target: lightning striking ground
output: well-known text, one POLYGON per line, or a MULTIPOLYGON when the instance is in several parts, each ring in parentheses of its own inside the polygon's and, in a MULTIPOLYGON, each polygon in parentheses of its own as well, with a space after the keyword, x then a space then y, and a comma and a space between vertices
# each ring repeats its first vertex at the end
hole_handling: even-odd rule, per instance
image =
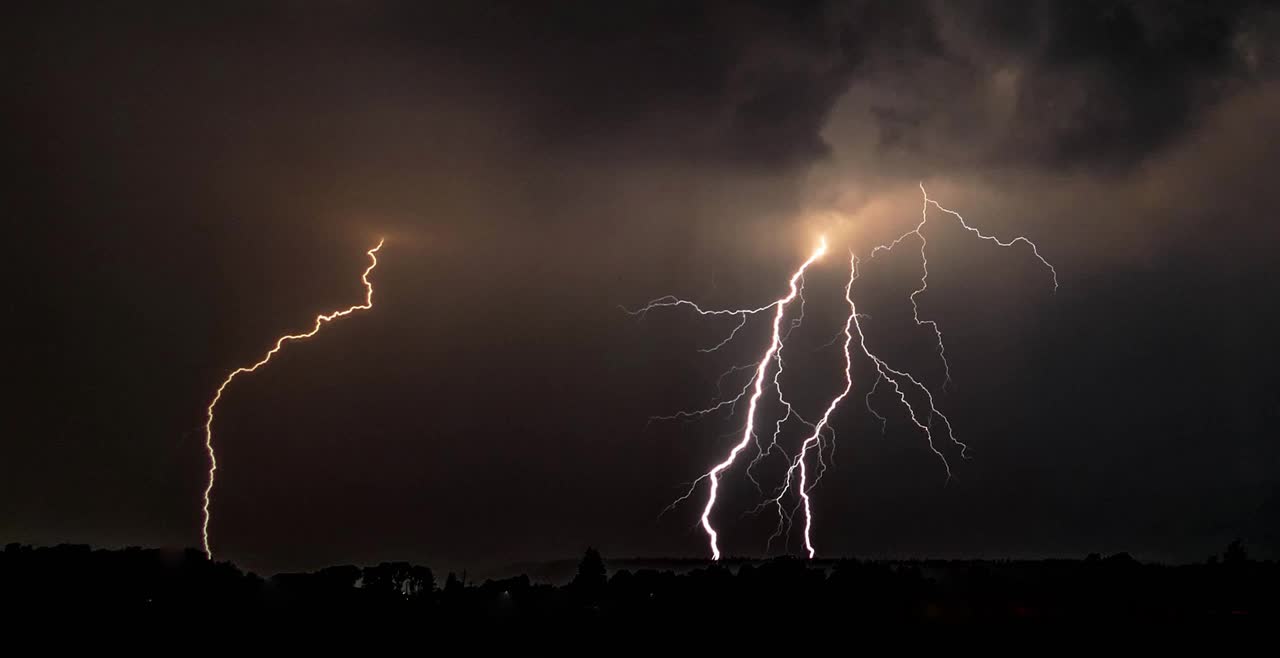
POLYGON ((368 310, 373 307, 373 287, 368 278, 378 263, 376 255, 383 245, 384 240, 380 240, 376 246, 366 252, 372 262, 363 272, 361 279, 366 289, 365 302, 361 304, 354 305, 346 309, 316 316, 313 327, 310 331, 300 334, 287 334, 278 338, 273 346, 259 361, 248 367, 240 367, 234 370, 224 379, 207 407, 207 416, 205 426, 205 445, 210 462, 207 484, 203 496, 203 507, 202 542, 205 553, 211 560, 213 556, 209 536, 209 532, 211 496, 214 485, 217 468, 217 460, 213 444, 212 429, 216 407, 226 389, 237 376, 255 371, 270 361, 273 356, 281 350, 286 342, 309 338, 317 334, 324 325, 336 319, 350 315, 358 311, 368 310))
POLYGON ((746 424, 740 440, 731 450, 726 459, 707 472, 706 477, 710 482, 709 495, 701 517, 701 523, 709 538, 710 546, 714 559, 719 560, 721 555, 718 544, 718 534, 712 525, 710 517, 716 503, 719 484, 719 475, 733 464, 738 454, 748 446, 754 436, 755 415, 759 400, 763 393, 764 382, 767 372, 768 366, 782 346, 781 324, 788 304, 800 294, 797 283, 808 267, 826 252, 826 240, 822 239, 819 246, 790 279, 788 295, 774 302, 771 306, 776 307, 773 324, 772 340, 769 347, 760 361, 753 381, 754 391, 749 401, 746 424))
MULTIPOLYGON (((709 481, 708 496, 699 520, 707 536, 712 558, 720 560, 719 534, 710 519, 718 501, 721 476, 735 464, 740 454, 754 443, 756 454, 744 470, 748 479, 763 491, 753 471, 764 458, 776 451, 789 462, 781 483, 754 511, 773 504, 778 512, 778 527, 765 549, 777 538, 790 532, 795 513, 803 512, 803 544, 808 558, 814 558, 812 492, 827 469, 824 453, 826 437, 830 436, 830 457, 834 456, 835 437, 832 425, 837 409, 854 388, 854 351, 872 363, 876 375, 864 398, 866 408, 885 431, 889 420, 872 406, 872 399, 883 383, 890 387, 909 420, 923 435, 928 448, 941 461, 948 481, 954 476, 950 462, 934 440, 944 436, 966 459, 968 446, 957 438, 950 420, 938 407, 932 388, 907 371, 894 368, 869 346, 861 321, 870 317, 858 311, 853 290, 859 274, 860 258, 850 250, 849 277, 843 291, 849 312, 841 332, 823 347, 828 347, 843 339, 844 387, 832 397, 817 422, 808 422, 783 394, 781 382, 784 366, 782 355, 785 342, 803 318, 803 284, 805 272, 826 253, 827 245, 825 238, 790 278, 788 294, 763 306, 738 309, 705 309, 696 303, 673 296, 660 297, 639 309, 626 312, 640 317, 657 308, 688 307, 703 316, 733 316, 739 321, 722 341, 698 352, 711 353, 730 345, 751 317, 773 308, 772 338, 759 360, 750 365, 733 367, 717 379, 718 392, 726 375, 753 367, 755 374, 734 397, 720 400, 707 408, 654 417, 649 420, 694 419, 725 409, 733 416, 743 398, 749 398, 742 435, 722 460, 693 481, 686 493, 672 502, 667 511, 692 496, 704 480, 709 481), (766 446, 756 434, 758 406, 770 380, 783 413, 775 420, 772 438, 766 446), (789 454, 781 442, 784 426, 793 416, 809 429, 798 449, 789 454), (783 332, 783 319, 795 298, 801 299, 800 316, 783 332), (791 494, 795 503, 789 509, 785 501, 791 494), (777 364, 772 377, 767 376, 771 364, 777 364)), ((920 285, 909 295, 914 323, 933 332, 944 371, 942 390, 951 382, 951 370, 939 322, 921 317, 918 297, 928 291, 929 274, 926 231, 930 206, 955 217, 966 231, 1004 248, 1025 242, 1036 259, 1051 272, 1054 292, 1058 289, 1057 272, 1030 239, 1020 236, 1004 241, 968 224, 963 216, 931 199, 920 183, 923 202, 920 220, 913 228, 889 242, 871 248, 871 259, 913 238, 919 240, 921 267, 920 285)))
MULTIPOLYGON (((799 452, 787 474, 786 479, 789 484, 793 472, 798 466, 799 474, 797 490, 802 501, 805 521, 804 530, 804 544, 809 558, 813 558, 816 552, 812 544, 810 536, 812 521, 811 503, 807 479, 807 456, 810 448, 816 448, 821 441, 822 430, 830 423, 831 416, 841 402, 853 388, 852 359, 849 350, 852 339, 851 327, 857 318, 857 309, 852 297, 852 286, 857 277, 857 261, 855 256, 850 253, 851 275, 845 287, 845 298, 851 310, 845 322, 843 351, 845 360, 844 374, 846 383, 844 389, 831 400, 823 415, 814 427, 813 433, 803 441, 799 452)), ((779 496, 779 510, 781 504, 779 496)))

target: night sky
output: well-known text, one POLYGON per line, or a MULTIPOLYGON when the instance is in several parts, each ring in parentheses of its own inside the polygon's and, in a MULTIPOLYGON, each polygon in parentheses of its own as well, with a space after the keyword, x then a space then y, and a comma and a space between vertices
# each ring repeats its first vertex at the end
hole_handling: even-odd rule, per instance
MULTIPOLYGON (((4 192, 4 412, 0 414, 0 543, 199 546, 205 405, 228 370, 256 361, 280 334, 308 329, 314 315, 360 302, 366 250, 383 237, 373 311, 335 323, 234 384, 220 404, 214 433, 220 461, 211 528, 218 556, 264 572, 393 558, 474 567, 574 555, 591 544, 608 556, 707 556, 697 519, 705 491, 660 518, 658 514, 734 442, 743 417, 649 424, 647 417, 710 404, 722 370, 759 358, 768 323, 752 322, 730 348, 704 355, 735 323, 668 309, 637 320, 619 310, 671 293, 721 307, 765 304, 785 293, 786 279, 824 232, 834 251, 806 276, 806 323, 792 335, 784 384, 799 409, 815 415, 843 382, 839 345, 848 248, 864 253, 919 221, 921 180, 935 199, 997 236, 1027 235, 1059 271, 1059 291, 1027 250, 983 244, 940 216, 930 223, 930 286, 919 305, 945 332, 954 382, 937 400, 972 451, 951 482, 920 436, 885 398, 886 433, 861 405, 873 369, 857 362, 853 395, 835 416, 836 462, 814 493, 815 539, 823 556, 1030 557, 1125 551, 1148 560, 1198 561, 1239 536, 1258 557, 1280 555, 1280 418, 1276 246, 1280 241, 1280 8, 1240 2, 957 2, 953 3, 421 2, 16 3, 0 23, 4 192)), ((928 330, 914 326, 907 296, 918 282, 918 252, 909 247, 868 264, 855 288, 870 342, 937 388, 943 376, 928 330)), ((773 517, 741 516, 761 500, 739 472, 726 478, 717 520, 726 555, 762 555, 773 517)))

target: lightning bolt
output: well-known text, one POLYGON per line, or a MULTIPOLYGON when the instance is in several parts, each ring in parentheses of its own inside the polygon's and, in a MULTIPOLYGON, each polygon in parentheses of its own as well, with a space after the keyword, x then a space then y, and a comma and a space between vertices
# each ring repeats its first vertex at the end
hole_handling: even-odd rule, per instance
MULTIPOLYGON (((778 528, 765 546, 767 551, 773 540, 790 532, 795 514, 803 511, 803 543, 809 558, 817 554, 812 540, 813 516, 811 492, 828 468, 823 456, 825 434, 831 436, 830 455, 833 460, 835 447, 832 420, 840 404, 854 390, 853 364, 855 351, 873 364, 876 377, 864 397, 866 409, 880 422, 883 433, 889 420, 872 406, 872 399, 883 383, 889 386, 912 424, 921 431, 931 452, 941 461, 948 481, 954 476, 946 454, 935 444, 935 435, 941 436, 958 448, 963 459, 969 446, 956 438, 950 419, 938 407, 932 389, 910 372, 894 368, 869 346, 861 321, 871 317, 857 311, 853 289, 859 275, 860 258, 850 250, 850 273, 844 291, 849 312, 841 332, 821 348, 826 348, 843 339, 845 386, 831 399, 817 423, 804 419, 782 393, 783 347, 791 332, 803 321, 805 271, 825 253, 828 243, 824 240, 789 279, 789 294, 764 306, 738 309, 705 309, 694 302, 671 296, 662 297, 629 314, 643 317, 650 309, 687 306, 702 316, 733 316, 739 320, 725 339, 699 352, 715 352, 734 340, 750 317, 774 309, 771 343, 757 362, 728 369, 717 381, 718 396, 726 376, 752 367, 754 375, 733 398, 720 400, 708 408, 655 417, 649 420, 692 419, 726 408, 731 416, 744 398, 749 398, 746 421, 740 438, 724 459, 691 483, 687 491, 668 506, 664 513, 693 495, 704 480, 709 481, 709 496, 699 519, 714 559, 720 559, 719 536, 710 519, 717 502, 721 474, 733 466, 741 452, 754 442, 756 455, 746 468, 746 476, 761 490, 752 469, 776 449, 789 463, 781 485, 754 510, 773 504, 778 512, 778 528), (767 381, 771 381, 784 413, 776 420, 770 443, 763 446, 756 432, 756 414, 767 381), (794 417, 810 430, 793 456, 779 442, 785 424, 794 417), (787 308, 797 297, 801 300, 800 314, 784 333, 782 326, 787 308), (795 505, 789 509, 783 502, 795 486, 795 505), (768 377, 769 366, 777 363, 772 378, 768 377), (809 461, 817 461, 811 478, 809 461)), ((909 295, 914 323, 933 332, 944 371, 943 390, 951 382, 951 370, 941 329, 937 321, 921 317, 918 297, 928 291, 928 243, 925 234, 931 207, 955 217, 966 231, 1004 248, 1024 243, 1051 274, 1055 292, 1058 288, 1057 272, 1030 239, 1020 236, 1004 241, 969 224, 959 213, 944 207, 929 197, 921 182, 923 201, 920 220, 914 227, 891 241, 871 248, 870 259, 890 251, 909 239, 919 239, 921 266, 920 285, 909 295)))
MULTIPOLYGON (((695 303, 669 296, 655 300, 637 311, 627 311, 634 315, 642 315, 655 307, 689 306, 701 315, 753 315, 772 308, 775 312, 772 327, 772 338, 769 346, 757 364, 753 379, 733 401, 734 405, 745 395, 747 390, 753 390, 749 399, 746 424, 739 440, 730 451, 726 458, 696 480, 688 493, 672 505, 687 498, 702 480, 709 480, 710 484, 708 500, 701 517, 701 524, 708 536, 714 559, 719 560, 721 555, 718 545, 718 534, 711 522, 710 517, 717 501, 720 474, 734 464, 738 455, 752 443, 755 436, 755 417, 759 401, 763 394, 769 364, 777 359, 784 339, 782 324, 788 305, 800 295, 800 283, 806 269, 826 252, 827 245, 824 237, 817 248, 790 278, 788 294, 764 306, 750 309, 722 310, 705 310, 695 303)), ((710 410, 703 410, 694 414, 706 413, 710 410)))
MULTIPOLYGON (((852 339, 852 326, 857 320, 857 309, 852 297, 852 286, 857 277, 857 258, 850 252, 851 274, 845 289, 845 299, 850 309, 850 313, 846 320, 843 333, 845 338, 843 346, 845 385, 844 389, 832 399, 819 421, 814 425, 812 433, 802 442, 800 450, 787 472, 782 491, 774 502, 778 505, 780 526, 783 518, 782 512, 781 497, 789 487, 792 475, 798 467, 799 473, 797 490, 802 502, 805 522, 804 527, 804 544, 809 558, 813 558, 816 552, 810 539, 812 523, 811 500, 809 496, 807 457, 810 448, 820 447, 822 432, 829 425, 831 417, 837 407, 853 388, 852 360, 849 350, 852 339)), ((820 473, 814 483, 821 477, 820 473)))
POLYGON ((289 334, 279 337, 272 348, 258 361, 251 366, 238 368, 230 372, 217 389, 206 410, 207 414, 205 426, 205 444, 210 463, 207 483, 203 498, 203 513, 202 536, 203 548, 209 559, 213 558, 209 536, 211 494, 215 483, 215 475, 218 467, 213 442, 212 429, 216 407, 226 389, 237 376, 255 371, 269 362, 273 356, 279 352, 287 342, 305 339, 315 336, 325 324, 360 311, 372 309, 373 303, 373 287, 368 277, 377 265, 377 253, 383 245, 384 240, 380 240, 376 246, 366 252, 371 262, 362 274, 361 279, 366 289, 365 302, 361 304, 354 305, 346 309, 316 316, 313 327, 310 331, 300 334, 289 334))

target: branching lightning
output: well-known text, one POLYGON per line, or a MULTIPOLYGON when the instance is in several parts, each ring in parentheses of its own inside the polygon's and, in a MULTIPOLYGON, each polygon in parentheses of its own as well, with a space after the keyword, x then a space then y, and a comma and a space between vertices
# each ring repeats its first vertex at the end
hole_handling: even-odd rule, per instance
MULTIPOLYGON (((812 492, 829 466, 823 456, 830 436, 829 457, 833 457, 835 444, 832 424, 839 406, 854 388, 854 354, 867 358, 876 374, 864 397, 865 406, 885 431, 889 420, 872 406, 872 399, 883 383, 888 386, 901 404, 907 418, 923 435, 928 448, 942 463, 948 482, 952 477, 952 466, 934 438, 945 437, 965 459, 968 446, 956 437, 950 420, 938 407, 932 389, 908 371, 896 369, 869 347, 862 323, 871 317, 858 311, 853 290, 859 274, 860 258, 850 250, 849 275, 844 291, 848 312, 843 328, 823 349, 843 340, 844 387, 830 399, 818 421, 809 423, 783 394, 781 382, 784 366, 782 355, 787 338, 803 319, 803 284, 805 272, 827 252, 825 237, 816 249, 790 277, 788 294, 764 306, 735 309, 706 309, 696 303, 673 296, 660 297, 639 309, 626 312, 640 317, 657 308, 688 307, 703 316, 730 316, 739 319, 728 335, 716 345, 698 350, 704 353, 716 352, 733 342, 751 317, 773 309, 772 336, 763 354, 752 364, 732 367, 717 379, 718 393, 726 376, 753 367, 754 375, 732 398, 720 399, 711 407, 650 418, 654 420, 695 419, 724 409, 732 416, 744 398, 748 399, 745 422, 739 439, 723 459, 693 481, 686 493, 672 502, 667 511, 691 497, 705 479, 709 489, 700 519, 713 559, 720 560, 719 534, 710 519, 717 505, 722 474, 734 466, 742 452, 754 444, 756 453, 745 468, 746 477, 763 492, 753 470, 775 450, 789 462, 781 483, 755 510, 771 505, 777 509, 778 527, 765 548, 779 537, 789 534, 796 512, 803 513, 803 546, 809 558, 814 557, 812 492), (757 434, 757 412, 766 387, 771 382, 782 412, 774 422, 772 436, 766 445, 757 434), (789 453, 782 443, 784 427, 793 417, 808 429, 798 448, 789 453), (783 321, 792 302, 801 299, 800 312, 785 331, 783 321), (772 377, 768 374, 772 364, 776 364, 772 377)), ((928 290, 929 270, 926 235, 930 206, 955 217, 966 231, 1004 248, 1025 242, 1036 259, 1050 271, 1055 292, 1058 287, 1057 272, 1030 239, 1020 236, 1006 241, 987 234, 967 223, 959 213, 944 207, 929 197, 922 183, 919 187, 924 200, 919 223, 892 241, 870 249, 871 259, 913 238, 920 241, 921 283, 909 296, 915 326, 927 327, 934 335, 944 372, 942 390, 951 382, 951 369, 938 321, 921 317, 918 297, 928 290)))
MULTIPOLYGON (((814 557, 815 553, 810 537, 812 520, 807 468, 807 456, 810 449, 819 447, 823 429, 827 427, 836 408, 851 390, 853 385, 852 368, 852 361, 849 350, 852 339, 851 328, 857 317, 857 309, 852 297, 852 287, 857 275, 857 261, 855 256, 850 253, 851 274, 845 289, 845 298, 850 308, 850 313, 845 322, 843 351, 845 359, 844 373, 846 384, 843 390, 832 399, 819 421, 815 424, 812 434, 805 438, 798 454, 787 472, 782 492, 787 490, 793 474, 798 467, 799 471, 797 490, 802 501, 805 521, 804 528, 804 545, 809 557, 814 557)), ((783 516, 781 500, 783 492, 774 501, 777 505, 779 510, 780 524, 783 516)), ((820 479, 820 474, 815 480, 820 479)))
POLYGON ((978 229, 969 225, 959 213, 946 208, 930 198, 921 182, 919 188, 923 197, 923 203, 920 222, 911 230, 903 234, 888 244, 876 246, 871 251, 872 259, 881 252, 888 252, 912 235, 920 240, 921 273, 920 286, 909 295, 913 310, 913 318, 918 327, 928 325, 935 335, 937 341, 939 355, 944 367, 943 389, 950 383, 951 377, 950 364, 947 358, 941 330, 935 320, 921 320, 917 297, 928 290, 928 275, 927 240, 923 231, 928 221, 928 209, 930 205, 957 218, 963 228, 984 240, 992 242, 1002 247, 1009 247, 1021 242, 1030 246, 1034 255, 1051 273, 1055 292, 1058 288, 1057 273, 1051 264, 1041 256, 1037 246, 1027 238, 1020 236, 1006 242, 992 236, 984 234, 978 229))
POLYGON ((268 363, 274 355, 280 351, 287 342, 309 338, 317 334, 324 325, 335 320, 373 307, 373 287, 368 277, 377 265, 377 253, 383 245, 384 240, 380 240, 376 246, 366 252, 371 262, 361 276, 366 292, 364 303, 352 306, 346 309, 316 316, 312 329, 305 333, 284 335, 278 338, 273 347, 258 361, 249 367, 240 367, 230 372, 220 385, 208 406, 205 427, 205 445, 210 463, 207 483, 203 497, 203 510, 202 541, 205 552, 211 560, 213 556, 210 543, 209 532, 211 495, 214 485, 217 468, 217 461, 213 444, 212 429, 216 407, 226 389, 237 376, 255 371, 260 367, 268 363))
POLYGON ((771 342, 757 368, 753 383, 754 389, 749 401, 746 424, 740 440, 731 450, 725 460, 713 467, 705 476, 710 482, 709 496, 701 517, 701 523, 709 538, 710 546, 714 559, 719 560, 721 555, 718 545, 718 534, 712 525, 710 516, 716 504, 720 473, 729 468, 751 441, 754 435, 755 415, 758 404, 764 390, 764 383, 770 361, 774 359, 782 347, 781 325, 787 307, 799 294, 798 281, 808 267, 826 252, 826 241, 822 239, 819 246, 790 279, 789 285, 790 293, 771 304, 775 309, 771 342))
MULTIPOLYGON (((752 389, 748 405, 746 425, 738 442, 723 461, 695 481, 693 487, 704 479, 710 480, 710 493, 701 518, 702 525, 710 539, 710 544, 714 559, 719 559, 718 535, 711 523, 710 516, 715 506, 718 490, 720 473, 729 468, 740 454, 754 440, 756 410, 763 393, 769 364, 776 360, 781 371, 781 362, 778 357, 783 342, 782 323, 788 305, 800 295, 800 282, 806 269, 826 252, 826 243, 824 238, 813 253, 790 278, 788 294, 764 306, 751 309, 705 310, 695 303, 669 296, 657 299, 637 311, 627 311, 634 315, 643 315, 654 308, 666 306, 689 306, 701 315, 753 315, 771 308, 775 309, 770 345, 756 366, 754 378, 733 401, 724 401, 710 409, 695 411, 691 415, 702 415, 730 403, 734 405, 752 389)), ((687 416, 690 412, 680 412, 687 416)))

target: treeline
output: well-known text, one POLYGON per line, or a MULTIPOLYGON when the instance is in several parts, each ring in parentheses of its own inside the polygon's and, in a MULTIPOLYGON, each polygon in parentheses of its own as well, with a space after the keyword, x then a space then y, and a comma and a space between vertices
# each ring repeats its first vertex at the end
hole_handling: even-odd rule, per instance
POLYGON ((1223 555, 1197 565, 1170 566, 1140 563, 1125 554, 1081 560, 1009 561, 837 561, 818 566, 800 559, 783 558, 731 567, 711 563, 682 572, 647 569, 609 571, 598 552, 588 549, 572 581, 560 586, 532 582, 525 576, 469 584, 450 572, 440 584, 430 568, 394 561, 366 567, 336 566, 309 573, 284 573, 265 579, 224 562, 212 562, 194 548, 179 552, 150 549, 95 550, 78 544, 39 548, 10 543, 0 555, 0 599, 5 607, 28 610, 155 610, 166 614, 211 609, 241 613, 340 611, 399 612, 426 620, 499 619, 581 619, 657 621, 713 618, 766 619, 769 624, 796 618, 856 621, 925 620, 957 621, 1026 618, 1187 618, 1226 615, 1279 616, 1280 563, 1251 561, 1237 542, 1223 555))

